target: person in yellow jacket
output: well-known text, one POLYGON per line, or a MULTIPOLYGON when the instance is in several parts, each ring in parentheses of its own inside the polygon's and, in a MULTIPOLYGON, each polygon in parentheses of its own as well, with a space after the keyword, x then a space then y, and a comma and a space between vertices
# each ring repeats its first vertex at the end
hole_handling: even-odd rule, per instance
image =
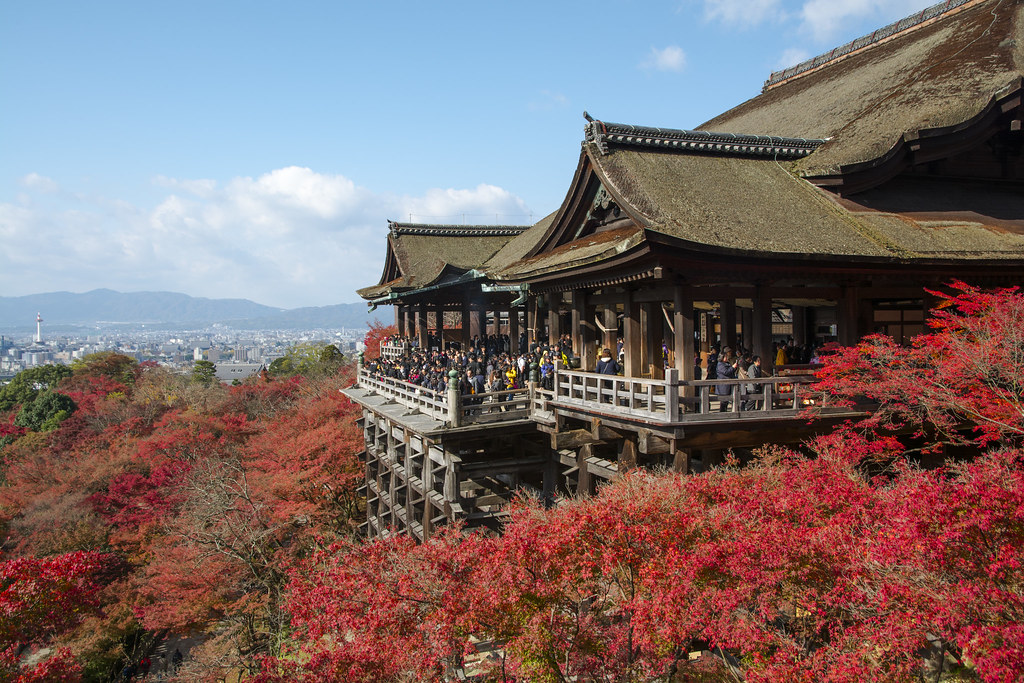
POLYGON ((516 381, 517 375, 516 366, 513 364, 509 364, 506 369, 505 373, 507 381, 507 385, 508 389, 518 388, 518 385, 516 381))
POLYGON ((785 366, 788 362, 788 357, 786 352, 786 348, 784 344, 779 344, 776 354, 775 363, 776 366, 785 366))

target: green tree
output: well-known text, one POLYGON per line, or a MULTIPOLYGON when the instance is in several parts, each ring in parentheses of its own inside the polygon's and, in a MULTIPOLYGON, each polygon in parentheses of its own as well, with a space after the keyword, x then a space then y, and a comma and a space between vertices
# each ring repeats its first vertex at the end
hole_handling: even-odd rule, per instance
POLYGON ((274 360, 268 368, 268 372, 271 376, 280 378, 301 375, 309 378, 333 375, 345 364, 346 360, 344 356, 336 346, 332 344, 303 343, 293 346, 286 350, 285 355, 274 360))
POLYGON ((73 399, 63 394, 48 390, 41 393, 31 402, 23 405, 15 420, 16 425, 35 431, 52 431, 65 419, 75 412, 77 406, 73 399))
POLYGON ((216 367, 213 362, 205 360, 199 360, 195 362, 192 373, 192 381, 205 386, 209 386, 216 380, 216 367))
POLYGON ((87 355, 72 362, 71 369, 76 377, 83 376, 91 377, 100 376, 108 377, 128 385, 133 384, 135 377, 135 370, 138 364, 135 358, 111 351, 104 351, 87 355))
POLYGON ((19 405, 23 406, 34 401, 40 392, 50 389, 55 388, 60 381, 72 375, 72 369, 64 365, 44 365, 27 369, 17 374, 8 385, 0 388, 0 411, 7 411, 19 405))

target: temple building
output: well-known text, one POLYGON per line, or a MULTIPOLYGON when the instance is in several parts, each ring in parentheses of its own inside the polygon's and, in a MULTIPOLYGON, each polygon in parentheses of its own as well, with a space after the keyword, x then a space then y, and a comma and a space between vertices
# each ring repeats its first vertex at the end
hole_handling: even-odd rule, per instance
MULTIPOLYGON (((365 374, 347 394, 364 407, 370 532, 400 530, 425 539, 435 525, 458 518, 470 524, 498 524, 501 506, 518 487, 532 487, 545 497, 593 490, 594 483, 635 466, 662 465, 682 471, 715 463, 722 450, 804 438, 809 428, 797 417, 808 378, 773 368, 772 342, 852 344, 868 333, 886 333, 902 342, 921 332, 934 292, 954 278, 985 287, 1024 285, 1024 169, 1021 95, 1024 72, 1024 4, 1009 0, 949 0, 787 70, 771 74, 761 94, 692 130, 626 125, 587 118, 579 161, 560 209, 533 226, 461 226, 390 224, 384 273, 379 283, 358 292, 374 306, 393 305, 400 334, 415 338, 422 349, 469 343, 477 334, 502 333, 527 345, 570 334, 575 367, 559 367, 550 393, 531 384, 491 411, 487 400, 468 411, 457 394, 434 396, 365 374), (714 345, 748 348, 763 358, 766 377, 756 383, 731 380, 728 411, 713 410, 716 383, 698 377, 700 359, 714 345), (612 382, 593 373, 599 349, 623 346, 623 374, 612 382), (757 410, 741 410, 754 396, 757 410)), ((823 416, 844 419, 851 411, 824 409, 823 416)))

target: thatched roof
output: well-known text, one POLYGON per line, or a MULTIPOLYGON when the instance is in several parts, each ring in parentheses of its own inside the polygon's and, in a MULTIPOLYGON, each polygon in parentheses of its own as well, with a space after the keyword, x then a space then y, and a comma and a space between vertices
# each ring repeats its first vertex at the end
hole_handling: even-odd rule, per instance
POLYGON ((357 290, 358 295, 366 299, 375 299, 389 294, 431 286, 447 279, 457 278, 468 271, 479 268, 510 240, 526 231, 531 226, 435 225, 390 222, 384 271, 378 285, 357 290))
POLYGON ((871 161, 884 156, 908 134, 911 138, 919 131, 956 126, 977 117, 1000 93, 1019 87, 1024 63, 1023 5, 1013 0, 970 0, 957 7, 955 2, 945 14, 830 60, 769 87, 761 94, 699 126, 703 130, 750 134, 831 139, 812 154, 794 163, 795 171, 812 176, 838 173, 844 166, 871 161))

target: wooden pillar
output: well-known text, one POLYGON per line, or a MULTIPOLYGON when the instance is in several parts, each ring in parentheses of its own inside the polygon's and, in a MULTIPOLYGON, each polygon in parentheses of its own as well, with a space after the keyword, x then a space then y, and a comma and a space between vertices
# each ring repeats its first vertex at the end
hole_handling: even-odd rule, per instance
POLYGON ((840 344, 846 346, 854 346, 871 327, 871 308, 870 301, 862 298, 861 288, 856 286, 845 286, 843 290, 842 298, 839 304, 838 327, 837 336, 840 344))
POLYGON ((532 348, 538 338, 538 334, 537 327, 539 323, 538 306, 538 296, 531 296, 528 301, 527 314, 527 339, 528 347, 532 348))
POLYGON ((444 346, 444 304, 437 304, 434 308, 436 334, 438 339, 439 349, 443 350, 444 346))
POLYGON ((588 316, 588 308, 586 304, 586 292, 575 289, 572 293, 572 328, 574 353, 579 356, 581 369, 592 372, 596 367, 597 358, 596 345, 596 327, 594 323, 588 316))
POLYGON ((677 284, 674 289, 673 307, 674 347, 675 366, 679 373, 680 379, 690 381, 694 380, 694 315, 692 295, 692 290, 689 286, 677 284))
POLYGON ((638 452, 637 443, 634 436, 630 435, 622 440, 622 446, 618 462, 618 471, 620 475, 636 468, 638 452))
POLYGON ((473 336, 485 336, 487 328, 486 323, 487 311, 485 306, 481 306, 472 312, 472 322, 471 327, 473 336))
POLYGON ((665 367, 663 349, 665 338, 665 316, 660 302, 653 302, 647 305, 647 318, 644 332, 649 341, 644 344, 647 349, 647 365, 644 369, 650 368, 650 374, 653 379, 665 379, 665 367))
MULTIPOLYGON (((561 335, 560 324, 559 301, 556 301, 554 294, 549 294, 548 321, 548 343, 553 345, 557 342, 560 335, 561 335)), ((561 295, 558 295, 559 300, 561 295)))
POLYGON ((752 338, 753 316, 752 309, 744 308, 740 308, 738 315, 741 327, 741 345, 746 349, 752 349, 752 338))
POLYGON ((416 316, 417 336, 418 343, 421 350, 426 350, 428 347, 429 337, 429 333, 427 321, 427 304, 420 304, 417 308, 416 316))
POLYGON ((691 450, 687 448, 678 448, 673 450, 673 460, 671 470, 673 473, 688 474, 690 469, 691 450))
POLYGON ((735 353, 737 347, 736 340, 736 306, 734 297, 720 301, 720 327, 721 345, 723 348, 727 346, 732 348, 735 353))
POLYGON ((602 343, 603 347, 609 348, 614 356, 616 352, 616 348, 618 340, 618 331, 617 333, 618 321, 617 312, 615 306, 605 306, 602 310, 602 314, 603 318, 602 323, 605 329, 602 333, 602 343))
POLYGON ((468 301, 463 301, 461 305, 461 342, 463 351, 468 350, 472 338, 471 331, 471 316, 470 305, 468 301))
POLYGON ((496 337, 502 333, 502 310, 496 307, 493 311, 489 311, 495 317, 490 325, 490 333, 496 337))
POLYGON ((760 355, 762 359, 762 371, 767 375, 771 374, 775 359, 771 352, 772 333, 771 335, 772 298, 767 288, 759 287, 753 299, 751 348, 754 355, 760 355))
POLYGON ((404 306, 399 305, 394 308, 395 318, 395 324, 399 336, 405 336, 405 319, 404 306))
POLYGON ((624 367, 624 375, 628 377, 640 377, 643 371, 641 361, 641 353, 640 306, 634 299, 633 291, 626 290, 624 304, 624 348, 625 352, 624 367))
POLYGON ((511 353, 518 353, 520 350, 519 344, 520 328, 520 320, 519 322, 520 310, 512 306, 509 310, 509 347, 511 353))
POLYGON ((805 306, 791 306, 792 318, 792 334, 795 346, 801 346, 807 343, 807 315, 805 306))

